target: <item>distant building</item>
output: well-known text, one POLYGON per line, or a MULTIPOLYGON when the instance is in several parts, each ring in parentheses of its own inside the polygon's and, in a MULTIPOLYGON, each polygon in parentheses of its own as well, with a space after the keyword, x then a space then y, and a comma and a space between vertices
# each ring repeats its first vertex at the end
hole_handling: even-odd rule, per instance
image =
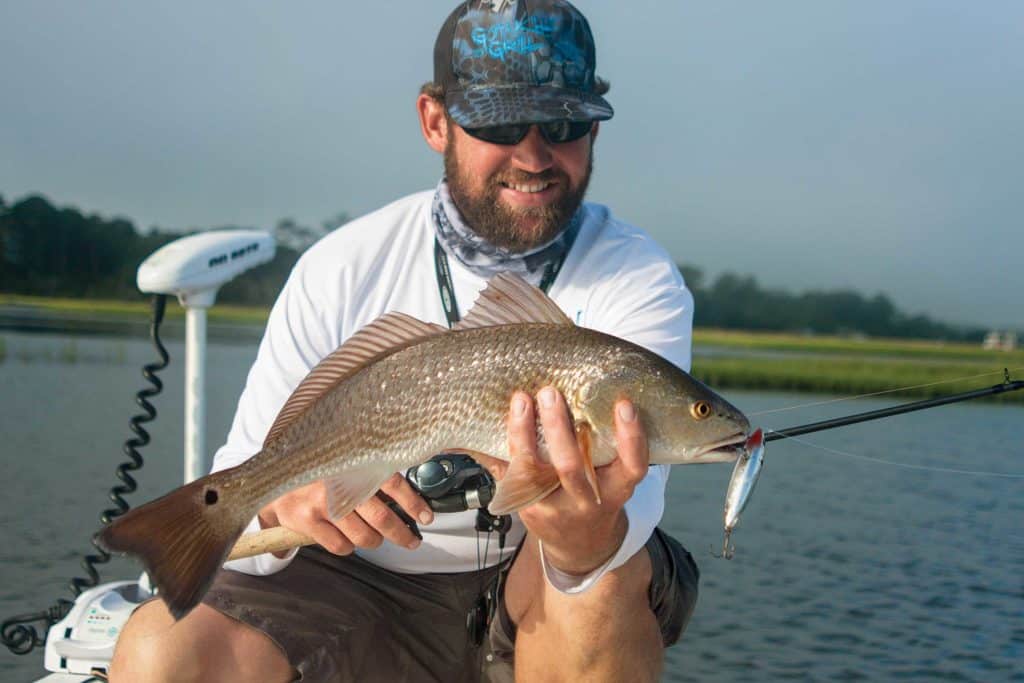
POLYGON ((985 350, 993 350, 1012 351, 1016 349, 1018 345, 1018 337, 1016 332, 992 330, 987 333, 982 345, 985 350))

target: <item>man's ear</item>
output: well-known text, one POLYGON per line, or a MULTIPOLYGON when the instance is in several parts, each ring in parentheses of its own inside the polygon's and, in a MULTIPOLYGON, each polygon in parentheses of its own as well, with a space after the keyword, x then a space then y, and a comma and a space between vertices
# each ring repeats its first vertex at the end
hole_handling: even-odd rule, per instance
POLYGON ((449 134, 447 119, 444 104, 426 94, 419 94, 416 104, 421 126, 422 135, 429 146, 438 153, 443 153, 446 148, 449 134))

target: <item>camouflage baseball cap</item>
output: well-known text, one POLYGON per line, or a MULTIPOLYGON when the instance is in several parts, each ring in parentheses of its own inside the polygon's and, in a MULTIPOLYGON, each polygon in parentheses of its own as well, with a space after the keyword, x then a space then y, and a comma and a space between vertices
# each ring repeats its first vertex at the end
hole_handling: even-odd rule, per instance
POLYGON ((595 92, 595 47, 588 21, 574 6, 564 0, 470 0, 461 3, 446 20, 437 38, 434 53, 434 81, 444 89, 447 110, 457 124, 470 128, 509 124, 538 123, 563 120, 582 121, 606 120, 614 116, 612 106, 595 92))

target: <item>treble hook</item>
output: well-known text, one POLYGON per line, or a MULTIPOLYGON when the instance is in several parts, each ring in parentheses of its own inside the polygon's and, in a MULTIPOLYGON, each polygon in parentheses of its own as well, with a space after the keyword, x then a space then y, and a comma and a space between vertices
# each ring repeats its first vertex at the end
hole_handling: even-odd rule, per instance
POLYGON ((735 547, 734 545, 730 547, 729 542, 731 530, 727 530, 725 533, 723 546, 721 554, 715 553, 713 546, 709 548, 709 553, 718 560, 723 558, 729 560, 733 559, 735 552, 735 547))

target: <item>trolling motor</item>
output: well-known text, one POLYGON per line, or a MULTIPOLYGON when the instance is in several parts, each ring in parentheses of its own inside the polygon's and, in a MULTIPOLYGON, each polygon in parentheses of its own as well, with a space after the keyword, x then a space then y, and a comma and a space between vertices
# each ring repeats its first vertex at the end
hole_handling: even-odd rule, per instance
POLYGON ((186 312, 185 425, 185 484, 208 473, 210 464, 206 455, 205 392, 207 326, 206 310, 214 304, 219 288, 248 269, 272 260, 276 252, 274 239, 268 232, 253 230, 225 230, 200 233, 171 242, 155 252, 140 265, 137 276, 137 285, 141 292, 176 296, 186 312))
MULTIPOLYGON (((125 470, 140 468, 142 461, 134 449, 148 443, 150 437, 138 424, 155 418, 156 410, 145 400, 159 392, 161 385, 154 372, 166 366, 167 356, 156 332, 163 314, 163 298, 173 294, 186 309, 185 408, 185 456, 184 478, 186 483, 204 475, 209 468, 205 435, 205 383, 207 328, 206 310, 214 304, 217 293, 223 285, 250 269, 273 259, 276 250, 274 238, 268 232, 252 230, 224 230, 206 232, 178 239, 157 250, 140 265, 136 283, 141 291, 157 295, 152 334, 164 363, 146 366, 145 376, 154 386, 140 391, 137 399, 148 415, 132 418, 131 426, 139 437, 126 443, 126 450, 134 460, 118 467, 118 476, 128 485, 112 488, 111 497, 120 508, 103 512, 104 523, 128 509, 120 494, 134 492, 135 484, 125 470)), ((118 581, 98 585, 98 574, 92 565, 106 558, 90 554, 83 564, 90 571, 91 581, 74 579, 77 597, 61 620, 52 625, 47 633, 44 662, 46 670, 54 672, 37 683, 66 683, 93 680, 93 672, 106 670, 122 627, 137 605, 152 596, 147 576, 143 574, 139 581, 118 581)))

